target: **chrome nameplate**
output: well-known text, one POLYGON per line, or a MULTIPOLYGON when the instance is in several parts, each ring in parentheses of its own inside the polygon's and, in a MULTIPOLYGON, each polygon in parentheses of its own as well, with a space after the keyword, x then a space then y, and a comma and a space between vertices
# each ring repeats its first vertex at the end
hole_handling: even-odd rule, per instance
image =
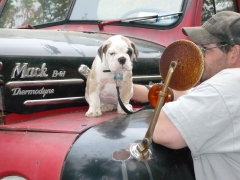
POLYGON ((46 63, 43 63, 41 67, 28 67, 28 63, 22 63, 24 64, 18 63, 16 63, 14 68, 13 69, 11 74, 11 78, 17 78, 15 77, 20 76, 20 78, 25 78, 42 77, 48 77, 46 65, 46 63))
MULTIPOLYGON (((41 67, 28 67, 28 63, 16 63, 15 66, 12 71, 11 75, 11 79, 13 79, 19 76, 21 77, 19 78, 29 78, 48 77, 46 63, 43 63, 41 67)), ((52 77, 54 78, 59 77, 65 77, 66 71, 62 70, 53 70, 51 78, 52 77)))
POLYGON ((44 87, 40 88, 42 89, 25 90, 20 89, 22 88, 13 88, 12 90, 13 94, 12 94, 13 96, 26 95, 42 95, 44 97, 48 94, 54 94, 54 89, 44 89, 44 87))
POLYGON ((52 77, 65 77, 65 75, 66 71, 60 71, 54 70, 52 74, 52 77))

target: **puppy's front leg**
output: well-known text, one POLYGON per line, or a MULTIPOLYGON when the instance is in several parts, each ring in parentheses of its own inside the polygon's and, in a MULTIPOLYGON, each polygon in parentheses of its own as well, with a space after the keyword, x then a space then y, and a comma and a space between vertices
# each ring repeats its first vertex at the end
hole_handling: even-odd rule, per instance
POLYGON ((92 81, 92 82, 87 84, 86 93, 85 92, 85 97, 89 105, 89 108, 85 115, 85 116, 90 117, 92 117, 101 116, 102 114, 100 106, 101 106, 100 101, 99 92, 100 90, 98 84, 97 84, 92 81))
POLYGON ((100 100, 99 95, 95 92, 89 95, 89 108, 85 115, 88 117, 94 117, 101 116, 102 114, 100 107, 100 100))

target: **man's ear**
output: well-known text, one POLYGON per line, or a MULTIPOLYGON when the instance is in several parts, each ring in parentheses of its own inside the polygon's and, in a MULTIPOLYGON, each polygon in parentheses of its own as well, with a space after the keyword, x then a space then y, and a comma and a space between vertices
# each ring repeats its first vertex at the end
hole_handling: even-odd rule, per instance
POLYGON ((232 47, 232 51, 231 64, 235 65, 233 64, 239 64, 240 66, 240 45, 235 45, 232 47))
POLYGON ((109 47, 111 43, 110 41, 105 41, 107 42, 104 42, 102 46, 99 47, 98 51, 98 55, 100 58, 102 63, 103 55, 104 54, 106 54, 107 50, 109 47))

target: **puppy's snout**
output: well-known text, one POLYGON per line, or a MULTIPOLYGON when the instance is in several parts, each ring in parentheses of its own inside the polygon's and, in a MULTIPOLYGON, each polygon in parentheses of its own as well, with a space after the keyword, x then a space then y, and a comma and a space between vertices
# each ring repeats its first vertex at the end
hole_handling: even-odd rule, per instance
POLYGON ((126 58, 124 57, 120 57, 118 60, 121 65, 125 64, 126 60, 126 58))

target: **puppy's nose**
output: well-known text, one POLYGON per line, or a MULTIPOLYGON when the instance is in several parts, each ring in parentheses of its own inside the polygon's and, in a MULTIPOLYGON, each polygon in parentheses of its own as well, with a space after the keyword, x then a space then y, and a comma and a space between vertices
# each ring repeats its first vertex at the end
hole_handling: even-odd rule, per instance
POLYGON ((120 64, 123 64, 121 65, 125 64, 126 60, 126 58, 124 57, 120 57, 118 60, 120 64))

